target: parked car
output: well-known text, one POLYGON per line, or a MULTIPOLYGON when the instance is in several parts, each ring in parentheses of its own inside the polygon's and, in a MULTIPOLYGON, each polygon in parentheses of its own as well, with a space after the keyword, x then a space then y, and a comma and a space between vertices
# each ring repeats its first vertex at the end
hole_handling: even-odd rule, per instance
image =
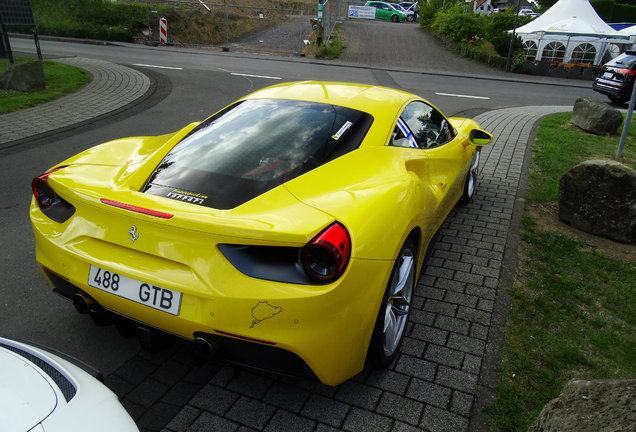
POLYGON ((481 147, 493 139, 472 119, 446 117, 429 102, 413 94, 383 87, 357 84, 308 81, 275 85, 248 95, 201 122, 195 122, 172 134, 118 139, 90 149, 57 164, 33 180, 30 214, 35 236, 37 262, 56 292, 72 300, 78 311, 119 323, 124 319, 137 325, 144 335, 160 330, 191 340, 198 356, 216 355, 231 361, 289 374, 317 376, 325 384, 336 385, 359 373, 366 364, 389 365, 397 355, 405 333, 414 290, 431 239, 458 201, 469 201, 475 193, 481 147))
POLYGON ((534 14, 534 12, 532 8, 521 8, 517 14, 521 16, 534 14))
POLYGON ((418 2, 412 2, 406 1, 408 2, 399 2, 398 4, 408 11, 410 11, 414 12, 414 18, 415 22, 418 18, 419 14, 419 6, 418 2))
POLYGON ((2 404, 0 411, 0 431, 15 432, 40 431, 53 432, 93 431, 98 432, 139 432, 137 427, 116 396, 95 377, 99 375, 86 366, 77 361, 32 345, 0 337, 0 397, 2 404))
POLYGON ((398 4, 394 3, 390 3, 390 4, 393 8, 398 10, 402 12, 406 17, 405 21, 410 22, 416 21, 415 20, 415 14, 413 11, 409 10, 408 11, 402 6, 398 4))
POLYGON ((626 52, 607 62, 602 68, 598 76, 593 83, 593 90, 605 95, 613 102, 620 104, 624 104, 630 100, 636 77, 636 51, 626 51, 626 52))
POLYGON ((376 9, 375 18, 377 19, 390 20, 394 22, 401 22, 407 20, 407 15, 401 10, 389 3, 380 1, 368 1, 364 6, 373 7, 376 9))

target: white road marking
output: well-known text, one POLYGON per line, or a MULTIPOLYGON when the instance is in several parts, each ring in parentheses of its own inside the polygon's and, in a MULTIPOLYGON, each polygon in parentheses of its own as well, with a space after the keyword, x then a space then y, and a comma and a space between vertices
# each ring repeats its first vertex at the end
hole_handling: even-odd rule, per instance
POLYGON ((283 78, 279 77, 267 76, 260 75, 256 75, 239 73, 231 73, 231 75, 247 77, 256 78, 260 78, 277 80, 281 80, 283 78))
POLYGON ((162 66, 158 65, 140 64, 132 64, 135 66, 147 67, 154 68, 166 69, 177 70, 183 70, 183 68, 179 67, 162 66))
POLYGON ((445 93, 441 93, 437 92, 435 94, 437 95, 444 96, 459 97, 464 98, 479 99, 483 99, 487 100, 491 99, 488 97, 478 96, 464 95, 445 93))

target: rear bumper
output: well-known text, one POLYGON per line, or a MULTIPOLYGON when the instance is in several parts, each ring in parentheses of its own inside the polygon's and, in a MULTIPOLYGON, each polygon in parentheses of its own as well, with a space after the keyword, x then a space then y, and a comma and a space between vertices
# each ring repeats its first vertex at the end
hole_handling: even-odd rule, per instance
MULTIPOLYGON (((393 264, 389 261, 352 259, 346 272, 336 283, 325 286, 295 285, 254 279, 235 271, 224 269, 219 272, 224 290, 219 290, 212 286, 205 295, 188 289, 188 280, 183 281, 182 286, 168 285, 162 280, 152 280, 153 273, 149 272, 143 280, 184 293, 178 317, 114 295, 88 285, 89 266, 94 263, 90 258, 76 253, 76 249, 62 243, 59 237, 42 234, 34 222, 37 261, 48 279, 55 287, 55 291, 70 299, 78 292, 84 293, 105 309, 151 327, 191 340, 199 333, 208 335, 218 343, 220 356, 236 362, 277 372, 305 375, 310 369, 324 384, 337 385, 363 370, 367 350, 381 301, 393 264), (228 287, 236 287, 236 296, 227 296, 228 287), (268 314, 270 309, 277 313, 268 314)), ((112 264, 115 271, 126 273, 112 264)))
POLYGON ((632 87, 628 84, 621 84, 615 83, 610 81, 597 79, 594 82, 592 87, 594 91, 598 92, 605 95, 610 96, 621 99, 628 100, 631 96, 632 87))

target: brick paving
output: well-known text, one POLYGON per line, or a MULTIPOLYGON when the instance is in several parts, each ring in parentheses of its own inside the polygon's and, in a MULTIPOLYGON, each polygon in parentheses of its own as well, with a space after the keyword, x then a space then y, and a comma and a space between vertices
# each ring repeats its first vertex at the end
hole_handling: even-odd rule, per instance
POLYGON ((82 68, 91 74, 92 80, 78 91, 48 103, 9 113, 0 116, 0 144, 22 139, 53 131, 57 129, 74 125, 114 111, 127 105, 144 95, 150 87, 150 79, 142 73, 127 67, 95 59, 71 57, 67 58, 56 58, 57 62, 64 63, 82 68))
MULTIPOLYGON (((485 431, 481 407, 485 406, 497 376, 497 357, 505 316, 497 312, 505 308, 505 288, 510 285, 517 245, 518 216, 523 203, 518 193, 523 186, 528 146, 534 125, 544 115, 572 109, 568 107, 519 107, 486 112, 475 118, 496 137, 494 142, 483 149, 477 194, 471 203, 455 208, 438 233, 429 259, 416 287, 410 321, 400 355, 389 369, 363 372, 341 386, 329 387, 316 381, 296 379, 258 372, 212 360, 201 367, 196 367, 188 343, 178 340, 159 353, 140 352, 105 379, 106 383, 119 397, 142 431, 182 432, 211 431, 357 431, 404 432, 485 431)), ((97 60, 73 58, 64 60, 91 71, 94 80, 81 90, 60 100, 0 117, 0 143, 23 139, 101 115, 124 106, 144 94, 151 84, 146 76, 130 68, 97 60)))

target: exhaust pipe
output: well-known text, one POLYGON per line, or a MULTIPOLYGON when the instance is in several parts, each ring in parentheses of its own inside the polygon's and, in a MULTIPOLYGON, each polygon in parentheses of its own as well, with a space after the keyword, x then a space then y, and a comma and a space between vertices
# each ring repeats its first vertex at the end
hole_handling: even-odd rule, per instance
POLYGON ((216 355, 218 351, 219 347, 217 342, 213 340, 210 336, 203 333, 195 333, 195 337, 192 343, 192 348, 195 359, 195 364, 200 367, 208 360, 216 355))
POLYGON ((78 292, 73 295, 72 300, 75 309, 81 314, 89 314, 97 326, 106 326, 112 324, 112 314, 104 309, 94 300, 89 296, 87 294, 78 292))
POLYGON ((81 314, 85 314, 91 312, 91 306, 95 305, 95 301, 91 298, 82 293, 76 293, 72 298, 72 302, 77 312, 81 314))

